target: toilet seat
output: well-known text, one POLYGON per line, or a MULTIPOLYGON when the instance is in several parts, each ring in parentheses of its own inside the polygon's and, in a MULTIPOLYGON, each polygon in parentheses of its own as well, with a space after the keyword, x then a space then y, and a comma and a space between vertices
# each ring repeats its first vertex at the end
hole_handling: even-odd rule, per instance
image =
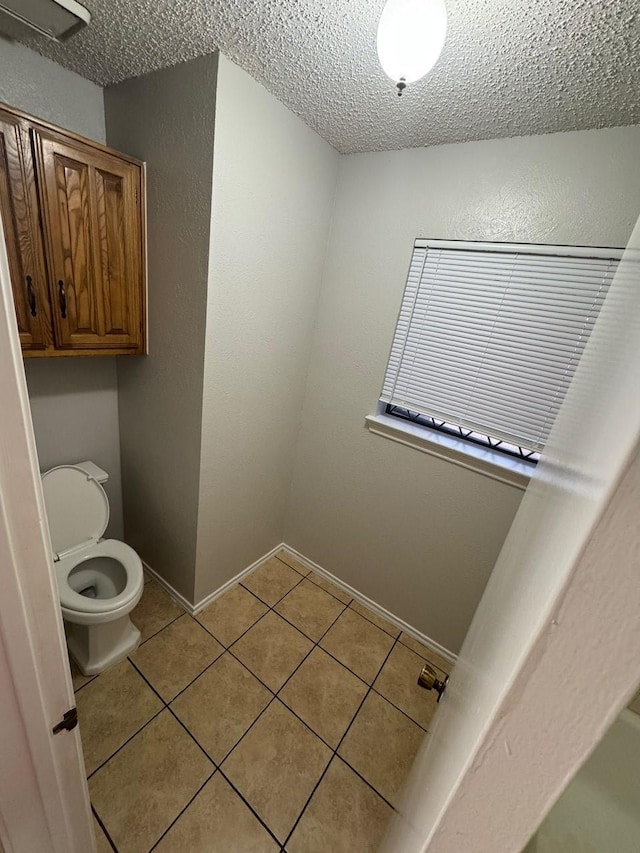
POLYGON ((144 583, 142 564, 138 554, 122 541, 112 539, 102 540, 109 518, 109 505, 107 495, 94 473, 96 466, 91 469, 77 465, 60 465, 42 474, 42 483, 49 528, 60 603, 64 620, 79 625, 94 625, 115 621, 128 614, 138 602, 142 594, 144 583), (86 566, 86 578, 80 570, 72 585, 70 578, 72 572, 86 562, 100 558, 117 563, 122 571, 116 568, 116 580, 113 574, 113 565, 86 566), (93 598, 88 590, 101 589, 108 592, 93 598), (109 588, 117 585, 123 587, 112 594, 109 588))
POLYGON ((110 620, 119 618, 123 613, 128 613, 140 598, 144 584, 144 580, 141 561, 137 553, 129 546, 118 540, 111 539, 88 543, 85 548, 79 548, 58 560, 55 565, 60 601, 64 618, 83 624, 89 624, 97 617, 108 615, 110 620), (81 594, 72 588, 69 583, 69 574, 78 566, 89 559, 106 557, 114 560, 122 565, 126 576, 125 588, 116 595, 108 598, 91 598, 81 594))

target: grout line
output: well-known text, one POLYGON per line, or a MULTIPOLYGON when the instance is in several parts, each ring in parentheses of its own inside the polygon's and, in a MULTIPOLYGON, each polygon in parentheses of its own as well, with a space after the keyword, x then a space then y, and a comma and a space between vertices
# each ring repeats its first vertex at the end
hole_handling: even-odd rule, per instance
POLYGON ((338 752, 339 749, 347 735, 357 716, 368 696, 372 690, 372 685, 384 667, 392 651, 396 644, 397 639, 390 648, 381 665, 378 669, 376 675, 368 689, 360 704, 349 725, 345 731, 335 751, 338 752))
POLYGON ((209 761, 213 764, 214 768, 218 768, 218 764, 213 760, 191 731, 187 727, 169 705, 167 709, 174 718, 199 748, 207 759, 209 761))
POLYGON ((173 826, 190 806, 203 789, 213 777, 217 771, 215 764, 211 773, 200 786, 174 819, 165 829, 162 834, 152 846, 150 849, 149 853, 154 850, 161 841, 167 834, 173 826))
POLYGON ((90 677, 88 681, 87 681, 81 685, 76 689, 74 689, 74 695, 77 695, 80 691, 81 690, 89 684, 93 682, 96 678, 98 678, 101 673, 97 674, 97 675, 90 677))
MULTIPOLYGON (((215 640, 239 662, 243 664, 248 671, 257 678, 259 682, 271 692, 274 693, 273 689, 259 679, 252 670, 248 667, 231 651, 231 647, 236 643, 262 619, 265 617, 270 610, 272 611, 305 637, 316 646, 318 646, 333 659, 361 681, 371 688, 380 696, 420 728, 424 731, 428 733, 428 729, 418 722, 405 711, 374 687, 375 682, 380 673, 379 669, 370 685, 365 679, 364 679, 347 666, 344 662, 340 660, 331 653, 319 645, 329 631, 347 609, 351 609, 355 614, 360 616, 383 632, 394 641, 389 653, 389 655, 398 642, 405 648, 417 655, 422 660, 427 661, 438 670, 446 674, 441 668, 419 655, 400 641, 400 635, 394 639, 392 635, 382 629, 366 617, 351 608, 351 604, 356 599, 352 599, 350 603, 346 604, 333 596, 332 597, 342 605, 342 609, 318 640, 315 640, 307 634, 299 627, 292 622, 279 612, 274 609, 286 596, 302 582, 300 581, 280 599, 272 606, 268 605, 256 596, 249 590, 243 587, 247 591, 268 607, 268 610, 263 614, 228 646, 225 646, 206 626, 201 625, 215 640)), ((278 696, 286 684, 293 676, 313 651, 313 647, 305 656, 283 684, 275 693, 278 696)), ((219 659, 221 655, 213 661, 197 676, 170 701, 173 701, 184 692, 202 675, 219 659)), ((330 596, 331 594, 320 587, 317 587, 330 596)), ((301 579, 306 579, 313 583, 309 577, 301 579)), ((197 620, 197 617, 191 617, 193 618, 197 620)), ((290 569, 291 567, 286 564, 290 569)), ((385 658, 385 664, 387 659, 385 658)))
MULTIPOLYGON (((333 758, 337 756, 344 760, 338 752, 360 711, 371 691, 373 687, 369 686, 363 698, 355 712, 350 722, 334 750, 332 758, 328 764, 304 805, 297 819, 285 840, 285 846, 289 842, 310 802, 316 790, 325 776, 333 758)), ((396 639, 384 659, 376 674, 374 681, 378 676, 388 659, 398 639, 396 639)), ((377 790, 369 783, 366 783, 380 796, 381 796, 377 790)), ((387 802, 385 797, 381 798, 387 802)))
POLYGON ((192 618, 196 620, 201 627, 208 633, 227 651, 231 648, 231 646, 244 636, 247 633, 269 612, 270 608, 262 602, 262 600, 258 599, 262 604, 268 608, 266 612, 262 614, 253 622, 235 639, 232 642, 229 646, 225 645, 208 627, 197 620, 197 616, 192 618))
POLYGON ((223 646, 223 651, 213 659, 210 663, 184 687, 166 703, 168 707, 192 686, 206 673, 223 657, 227 650, 223 646))
POLYGON ((395 640, 398 640, 402 632, 400 629, 395 629, 395 625, 393 630, 398 630, 398 632, 395 636, 388 631, 377 624, 373 620, 366 616, 361 613, 353 607, 353 603, 359 604, 364 609, 368 609, 361 605, 357 600, 352 598, 350 604, 348 605, 352 612, 360 616, 386 634, 391 637, 395 640))
POLYGON ((397 811, 396 807, 374 787, 374 785, 370 782, 357 770, 341 755, 336 752, 335 757, 344 763, 354 774, 360 778, 374 794, 385 802, 394 812, 397 811))
POLYGON ((395 709, 398 711, 426 734, 430 731, 420 723, 419 723, 405 711, 397 705, 391 700, 372 684, 369 690, 383 699, 395 709))
POLYGON ((163 707, 155 713, 135 732, 130 736, 112 753, 87 776, 87 780, 91 779, 96 774, 129 743, 145 728, 154 720, 167 708, 163 703, 163 707))
POLYGON ((320 642, 326 635, 340 618, 346 609, 346 605, 330 624, 317 641, 308 638, 313 644, 313 646, 296 667, 281 686, 276 693, 277 696, 292 678, 301 666, 318 646, 320 642))
MULTIPOLYGON (((183 609, 183 612, 168 622, 155 632, 140 642, 137 648, 140 648, 152 639, 158 636, 163 631, 183 616, 188 614, 183 609)), ((137 624, 135 627, 138 628, 137 624)), ((135 622, 132 623, 135 625, 135 622)))
MULTIPOLYGON (((239 663, 264 687, 268 690, 272 697, 264 708, 234 745, 230 749, 218 765, 221 766, 254 726, 258 720, 272 703, 276 699, 306 727, 312 734, 320 739, 329 749, 333 751, 333 747, 322 738, 294 711, 279 698, 279 693, 311 654, 317 646, 315 642, 309 651, 302 659, 278 690, 275 692, 267 685, 241 660, 236 656, 230 646, 226 651, 239 663)), ((320 639, 324 637, 346 609, 345 605, 323 634, 320 639)), ((266 612, 257 622, 266 616, 266 612)))
MULTIPOLYGON (((289 589, 272 605, 260 598, 258 594, 250 589, 240 582, 239 583, 244 589, 252 594, 260 600, 263 604, 271 609, 275 608, 276 605, 280 603, 283 599, 306 579, 304 576, 300 576, 300 580, 298 581, 289 589)), ((296 571, 292 569, 294 572, 296 571)))
MULTIPOLYGON (((398 643, 406 649, 414 654, 422 660, 428 663, 437 670, 441 673, 446 676, 450 676, 450 673, 443 669, 432 661, 429 657, 418 653, 401 639, 402 634, 398 639, 398 643)), ((430 651, 425 646, 425 651, 428 652, 430 651)))
POLYGON ((168 707, 168 702, 164 699, 145 675, 138 666, 131 658, 126 658, 129 662, 134 668, 135 670, 147 685, 160 700, 163 703, 164 707, 168 707))
MULTIPOLYGON (((370 789, 394 810, 394 806, 365 778, 354 768, 338 752, 355 721, 369 694, 373 691, 426 733, 428 731, 376 689, 373 685, 387 662, 394 648, 400 642, 400 634, 394 638, 366 617, 351 608, 354 598, 347 605, 315 583, 315 585, 340 604, 342 608, 323 633, 318 640, 314 640, 274 609, 294 589, 305 580, 310 578, 301 575, 299 581, 273 604, 269 605, 252 591, 239 582, 240 586, 269 608, 227 647, 204 625, 195 616, 191 617, 225 650, 212 661, 175 696, 167 703, 131 658, 127 658, 136 671, 162 703, 163 707, 155 714, 90 774, 91 777, 132 740, 164 710, 168 710, 213 765, 214 770, 178 815, 164 831, 162 838, 192 803, 194 799, 215 773, 219 772, 254 815, 281 847, 284 850, 333 760, 337 758, 347 765, 370 789), (298 816, 284 842, 280 842, 251 805, 226 776, 221 767, 261 717, 276 700, 298 720, 331 751, 331 757, 298 816), (215 762, 172 708, 171 704, 220 659, 226 651, 270 693, 271 697, 263 709, 239 739, 228 751, 219 763, 215 762), (280 693, 317 647, 366 685, 367 689, 352 718, 335 748, 327 742, 304 720, 280 698, 280 693), (232 650, 232 646, 261 621, 271 611, 312 643, 311 647, 280 687, 275 691, 263 682, 232 650), (319 644, 343 615, 348 608, 385 633, 393 642, 370 684, 319 644)), ((145 643, 160 633, 184 615, 191 616, 185 611, 147 639, 145 643)), ((280 560, 286 566, 299 574, 298 570, 280 560)), ((116 849, 105 830, 106 835, 114 850, 116 849)), ((157 840, 152 849, 156 847, 161 838, 157 840)))
POLYGON ((269 834, 283 850, 284 848, 283 843, 279 840, 265 822, 229 778, 222 769, 219 769, 219 773, 236 794, 247 807, 269 834))
POLYGON ((91 810, 95 819, 99 825, 112 849, 115 853, 119 853, 116 846, 107 830, 94 805, 91 802, 91 810))
MULTIPOLYGON (((295 570, 298 574, 302 574, 302 572, 298 569, 290 565, 284 558, 279 556, 276 554, 273 556, 289 568, 295 570)), ((305 576, 304 574, 303 577, 307 577, 311 570, 310 568, 305 576)))
POLYGON ((221 769, 224 763, 236 748, 267 710, 273 703, 277 697, 273 694, 267 703, 247 729, 233 746, 228 751, 218 765, 221 769))

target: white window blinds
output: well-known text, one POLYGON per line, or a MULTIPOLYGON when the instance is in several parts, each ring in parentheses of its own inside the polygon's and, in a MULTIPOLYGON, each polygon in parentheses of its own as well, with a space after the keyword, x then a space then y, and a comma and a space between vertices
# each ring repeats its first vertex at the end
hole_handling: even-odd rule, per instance
POLYGON ((387 368, 381 399, 386 402, 530 449, 540 450, 544 445, 608 289, 621 255, 621 250, 509 244, 464 243, 416 240, 403 300, 387 368))

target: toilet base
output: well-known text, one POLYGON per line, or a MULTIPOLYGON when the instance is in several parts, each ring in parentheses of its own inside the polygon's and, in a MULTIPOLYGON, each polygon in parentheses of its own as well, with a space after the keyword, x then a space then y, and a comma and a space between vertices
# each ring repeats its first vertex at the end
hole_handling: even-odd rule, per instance
POLYGON ((128 615, 112 621, 85 625, 64 621, 68 650, 83 675, 88 676, 97 675, 126 657, 138 647, 140 640, 140 632, 132 623, 128 615))

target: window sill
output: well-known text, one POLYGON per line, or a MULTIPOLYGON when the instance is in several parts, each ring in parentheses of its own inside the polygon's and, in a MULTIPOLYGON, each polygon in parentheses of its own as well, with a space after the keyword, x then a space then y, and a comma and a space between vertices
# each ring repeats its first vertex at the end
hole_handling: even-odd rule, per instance
POLYGON ((523 490, 528 486, 535 465, 506 456, 505 454, 463 441, 423 426, 417 426, 388 415, 378 414, 366 416, 366 427, 372 433, 446 460, 491 478, 523 490))

